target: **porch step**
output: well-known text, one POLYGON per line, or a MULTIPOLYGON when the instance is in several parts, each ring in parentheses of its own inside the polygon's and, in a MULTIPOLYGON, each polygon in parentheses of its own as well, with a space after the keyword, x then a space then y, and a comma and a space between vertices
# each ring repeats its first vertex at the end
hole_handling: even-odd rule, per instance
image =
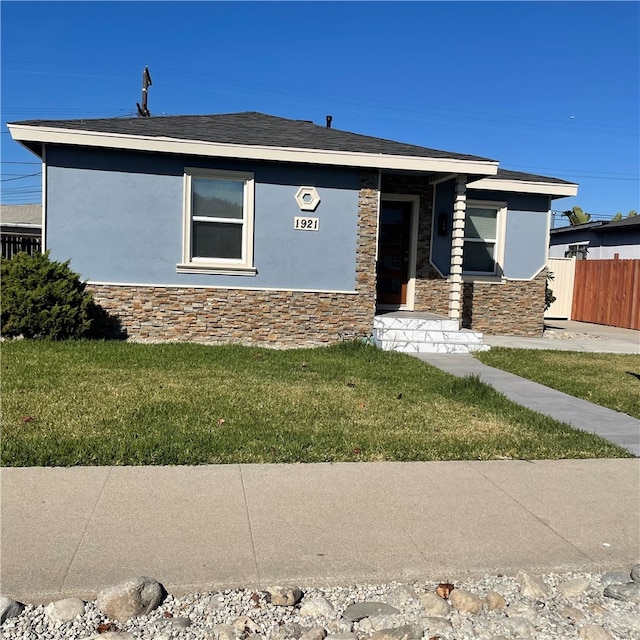
POLYGON ((489 350, 489 346, 483 343, 483 334, 466 329, 459 329, 457 320, 444 318, 404 315, 387 314, 374 317, 373 337, 375 345, 384 350, 389 350, 407 353, 466 353, 489 350))

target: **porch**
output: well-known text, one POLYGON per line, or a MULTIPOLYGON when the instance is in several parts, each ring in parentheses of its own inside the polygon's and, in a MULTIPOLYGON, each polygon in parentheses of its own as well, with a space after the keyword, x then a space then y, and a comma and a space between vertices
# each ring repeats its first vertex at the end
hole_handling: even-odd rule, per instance
POLYGON ((373 325, 373 337, 375 345, 383 350, 396 351, 407 353, 468 353, 487 350, 491 347, 483 343, 483 334, 472 330, 459 328, 459 321, 432 313, 402 310, 400 311, 380 312, 375 315, 373 325))

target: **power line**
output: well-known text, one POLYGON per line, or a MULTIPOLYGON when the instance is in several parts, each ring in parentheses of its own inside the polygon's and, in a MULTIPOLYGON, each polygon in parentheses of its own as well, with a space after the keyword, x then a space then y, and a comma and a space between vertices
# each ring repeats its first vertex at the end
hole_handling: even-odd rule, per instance
POLYGON ((17 177, 2 179, 1 178, 0 182, 6 182, 10 181, 19 180, 35 176, 40 176, 43 174, 41 172, 37 173, 36 173, 24 175, 17 177))

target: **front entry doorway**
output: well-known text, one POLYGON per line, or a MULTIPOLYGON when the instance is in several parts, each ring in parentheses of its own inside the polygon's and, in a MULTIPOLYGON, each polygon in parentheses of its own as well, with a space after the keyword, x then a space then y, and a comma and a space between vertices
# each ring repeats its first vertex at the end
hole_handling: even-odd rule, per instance
POLYGON ((408 288, 410 277, 412 239, 413 199, 409 200, 385 200, 381 202, 379 229, 379 238, 377 272, 377 303, 378 307, 397 308, 406 306, 408 301, 408 288))

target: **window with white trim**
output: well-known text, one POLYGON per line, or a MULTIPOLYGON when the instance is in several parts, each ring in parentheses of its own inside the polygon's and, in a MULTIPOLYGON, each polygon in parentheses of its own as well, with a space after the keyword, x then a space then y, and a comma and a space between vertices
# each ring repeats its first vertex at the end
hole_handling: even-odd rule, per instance
POLYGON ((583 260, 587 259, 588 250, 588 246, 589 242, 586 241, 573 244, 569 244, 566 252, 565 250, 565 257, 572 258, 574 257, 578 260, 583 260))
POLYGON ((251 173, 228 171, 217 171, 186 168, 184 176, 184 220, 183 263, 177 267, 179 271, 207 271, 217 273, 254 273, 253 260, 254 177, 251 173))
POLYGON ((464 233, 463 264, 463 274, 498 275, 502 247, 502 229, 504 213, 507 209, 504 205, 496 203, 467 202, 464 233))

